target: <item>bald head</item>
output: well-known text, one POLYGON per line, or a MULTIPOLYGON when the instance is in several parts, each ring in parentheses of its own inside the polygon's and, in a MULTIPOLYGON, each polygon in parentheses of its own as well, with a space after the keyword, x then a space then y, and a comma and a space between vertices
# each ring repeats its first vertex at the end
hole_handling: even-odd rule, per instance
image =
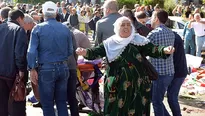
POLYGON ((198 23, 200 21, 201 17, 199 13, 195 13, 197 14, 194 14, 194 18, 198 23))
POLYGON ((106 0, 104 4, 103 3, 103 7, 105 11, 105 13, 104 11, 105 15, 109 15, 110 13, 114 13, 118 12, 118 5, 116 0, 106 0))

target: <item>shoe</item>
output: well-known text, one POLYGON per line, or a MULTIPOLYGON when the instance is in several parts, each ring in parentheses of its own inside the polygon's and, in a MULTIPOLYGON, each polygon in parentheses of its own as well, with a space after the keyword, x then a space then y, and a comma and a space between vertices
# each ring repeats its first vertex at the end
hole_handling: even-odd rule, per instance
POLYGON ((81 110, 85 107, 87 107, 85 105, 81 104, 78 105, 79 110, 81 110))
POLYGON ((37 107, 35 108, 39 107, 42 108, 42 106, 40 102, 37 103, 32 105, 34 106, 32 107, 37 107))

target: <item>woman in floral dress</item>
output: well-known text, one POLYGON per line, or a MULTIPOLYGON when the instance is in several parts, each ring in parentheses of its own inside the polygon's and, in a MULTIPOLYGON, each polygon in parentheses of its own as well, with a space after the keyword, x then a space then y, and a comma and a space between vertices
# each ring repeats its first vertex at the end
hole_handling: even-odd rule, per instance
POLYGON ((103 57, 106 57, 108 61, 108 67, 106 73, 107 77, 105 80, 105 84, 104 88, 105 94, 104 99, 105 97, 104 110, 104 116, 150 116, 150 103, 151 95, 150 97, 151 82, 148 77, 146 73, 145 69, 142 63, 142 58, 141 54, 142 52, 145 56, 149 56, 157 58, 165 58, 169 56, 168 54, 172 54, 174 50, 171 46, 167 47, 155 46, 147 39, 135 33, 134 28, 132 25, 130 20, 126 17, 122 17, 115 21, 114 30, 115 34, 106 40, 101 44, 95 48, 89 49, 78 48, 75 52, 79 55, 83 55, 86 58, 90 60, 103 57))

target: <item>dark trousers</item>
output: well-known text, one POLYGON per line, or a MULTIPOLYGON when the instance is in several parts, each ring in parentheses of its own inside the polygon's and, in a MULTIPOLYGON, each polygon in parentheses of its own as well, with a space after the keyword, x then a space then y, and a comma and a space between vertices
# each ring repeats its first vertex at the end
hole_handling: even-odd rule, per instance
POLYGON ((79 116, 78 105, 76 97, 76 89, 77 75, 77 71, 74 69, 70 69, 69 72, 70 72, 70 76, 68 80, 67 91, 68 101, 70 106, 71 116, 79 116))
POLYGON ((13 81, 8 80, 0 79, 0 116, 8 116, 10 111, 10 115, 13 116, 26 116, 26 101, 19 102, 13 101, 9 106, 9 97, 10 91, 12 87, 13 83, 13 81))

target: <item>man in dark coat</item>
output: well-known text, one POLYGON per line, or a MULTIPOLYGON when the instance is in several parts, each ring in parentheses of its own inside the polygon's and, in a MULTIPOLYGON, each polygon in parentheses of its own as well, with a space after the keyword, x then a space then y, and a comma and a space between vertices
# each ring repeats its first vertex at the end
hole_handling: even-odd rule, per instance
MULTIPOLYGON (((10 12, 9 13, 9 18, 8 22, 6 22, 0 25, 0 36, 1 34, 0 45, 0 73, 0 115, 3 116, 8 116, 8 107, 9 95, 15 79, 18 73, 20 77, 24 77, 24 73, 27 69, 26 62, 26 55, 28 43, 27 42, 27 37, 24 29, 22 28, 24 24, 24 13, 20 10, 15 10, 10 12)), ((26 102, 21 102, 13 101, 12 106, 13 109, 10 115, 13 116, 26 116, 26 110, 25 108, 26 102)))
POLYGON ((61 15, 61 22, 66 22, 67 21, 70 14, 68 13, 66 8, 64 7, 62 12, 61 15))

